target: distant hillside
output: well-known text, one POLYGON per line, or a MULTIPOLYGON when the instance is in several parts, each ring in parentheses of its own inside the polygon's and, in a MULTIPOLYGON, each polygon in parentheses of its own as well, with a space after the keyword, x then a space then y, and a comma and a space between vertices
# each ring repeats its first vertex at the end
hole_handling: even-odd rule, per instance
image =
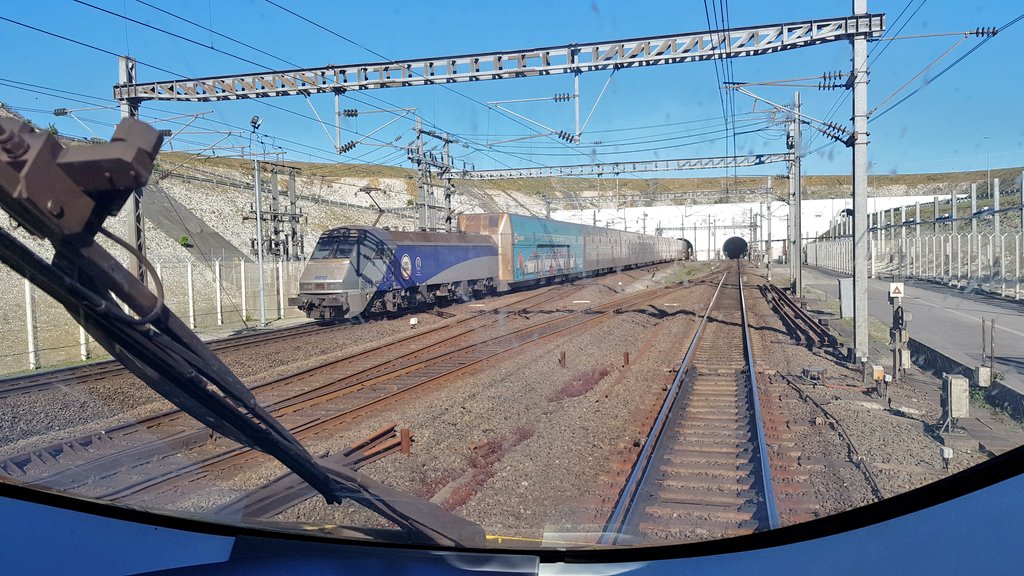
MULTIPOLYGON (((171 151, 159 154, 153 179, 164 199, 153 195, 153 219, 147 223, 147 241, 150 257, 156 261, 205 260, 233 253, 250 254, 255 225, 250 211, 253 201, 253 168, 250 160, 197 156, 171 151), (188 236, 192 246, 182 246, 181 236, 188 236)), ((307 254, 323 230, 345 224, 370 224, 380 216, 379 226, 412 229, 418 224, 416 173, 408 168, 356 164, 284 162, 279 178, 282 206, 286 209, 289 168, 294 168, 298 205, 306 220, 302 233, 307 254), (364 186, 374 188, 373 197, 361 190, 364 186), (374 201, 387 211, 381 215, 374 201)), ((768 178, 649 178, 642 175, 638 177, 513 179, 496 181, 455 181, 456 193, 452 201, 455 212, 507 211, 538 215, 545 214, 545 197, 583 199, 590 196, 627 195, 699 191, 722 191, 725 183, 731 192, 714 192, 711 202, 740 201, 737 191, 764 188, 768 178)), ((869 177, 869 196, 940 196, 969 192, 971 182, 978 182, 980 195, 985 196, 985 171, 955 173, 875 175, 869 177)), ((850 176, 811 175, 804 178, 805 198, 850 197, 850 176)), ((991 170, 993 176, 1001 179, 1003 191, 1020 186, 1021 168, 991 170)), ((776 198, 784 200, 788 193, 788 180, 777 177, 771 180, 776 198)), ((128 220, 122 215, 109 224, 118 233, 124 235, 128 220)), ((264 172, 264 207, 270 208, 269 174, 264 172)), ((0 116, 22 117, 0 104, 0 116)), ((581 206, 553 201, 552 209, 581 206)), ((61 138, 66 145, 77 145, 83 142, 61 138)), ((437 190, 437 203, 444 201, 437 190)))

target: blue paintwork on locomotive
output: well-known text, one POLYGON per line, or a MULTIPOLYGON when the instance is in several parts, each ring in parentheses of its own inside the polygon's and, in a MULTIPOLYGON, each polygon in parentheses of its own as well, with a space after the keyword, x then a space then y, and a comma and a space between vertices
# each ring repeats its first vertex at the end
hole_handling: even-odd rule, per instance
POLYGON ((476 259, 497 259, 497 246, 480 245, 409 244, 408 244, 398 244, 393 247, 394 255, 387 267, 384 277, 378 285, 378 290, 406 289, 431 283, 448 270, 476 259))
POLYGON ((562 222, 510 214, 510 221, 513 231, 513 277, 515 281, 530 280, 544 277, 583 272, 584 252, 584 239, 580 232, 578 225, 562 222))

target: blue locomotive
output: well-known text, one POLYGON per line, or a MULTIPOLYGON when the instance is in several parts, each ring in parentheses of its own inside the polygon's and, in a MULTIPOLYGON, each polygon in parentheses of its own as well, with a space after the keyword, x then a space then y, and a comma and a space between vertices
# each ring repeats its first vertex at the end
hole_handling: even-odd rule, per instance
POLYGON ((507 213, 488 213, 459 215, 457 232, 406 232, 363 226, 346 226, 328 230, 321 236, 300 279, 298 295, 289 299, 289 305, 298 307, 310 318, 334 320, 362 315, 397 311, 420 304, 462 300, 496 291, 500 291, 687 258, 683 241, 507 213))

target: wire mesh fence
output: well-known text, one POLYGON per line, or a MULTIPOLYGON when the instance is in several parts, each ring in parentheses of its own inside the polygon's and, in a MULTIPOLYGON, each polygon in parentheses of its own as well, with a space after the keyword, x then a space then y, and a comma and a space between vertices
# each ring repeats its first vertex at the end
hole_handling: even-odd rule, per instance
MULTIPOLYGON (((870 242, 869 273, 872 277, 912 278, 932 281, 967 289, 987 291, 1006 298, 1020 299, 1022 295, 1022 264, 1024 245, 1024 236, 1018 232, 1000 234, 979 232, 969 233, 892 234, 888 236, 873 236, 870 242)), ((806 248, 806 259, 808 264, 841 273, 852 274, 852 241, 849 237, 811 241, 806 248)))

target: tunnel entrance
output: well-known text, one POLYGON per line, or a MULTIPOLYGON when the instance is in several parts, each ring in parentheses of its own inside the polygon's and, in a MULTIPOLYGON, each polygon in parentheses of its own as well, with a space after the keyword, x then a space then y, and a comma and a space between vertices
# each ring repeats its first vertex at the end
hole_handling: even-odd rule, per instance
POLYGON ((688 240, 684 238, 679 238, 683 244, 683 260, 696 260, 696 255, 692 243, 688 240))
POLYGON ((727 239, 722 246, 722 250, 726 257, 730 259, 738 259, 743 257, 747 254, 748 246, 747 241, 740 237, 735 236, 727 239))

